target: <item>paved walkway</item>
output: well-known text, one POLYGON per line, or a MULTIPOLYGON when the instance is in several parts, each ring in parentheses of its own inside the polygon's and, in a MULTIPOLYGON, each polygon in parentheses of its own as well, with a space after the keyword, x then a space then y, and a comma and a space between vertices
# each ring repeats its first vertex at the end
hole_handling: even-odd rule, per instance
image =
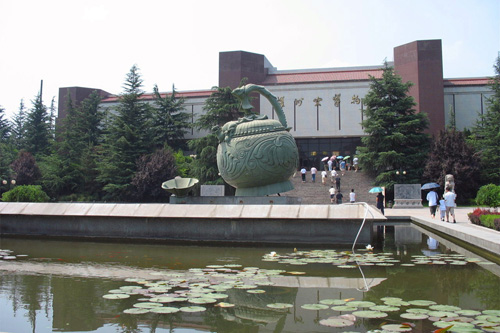
POLYGON ((400 218, 411 219, 415 222, 432 229, 454 237, 483 249, 487 250, 500 257, 500 232, 484 227, 472 224, 469 220, 467 214, 473 211, 476 207, 461 207, 455 209, 457 223, 449 223, 440 221, 438 216, 434 219, 431 218, 429 208, 408 209, 386 209, 385 214, 388 219, 400 218))

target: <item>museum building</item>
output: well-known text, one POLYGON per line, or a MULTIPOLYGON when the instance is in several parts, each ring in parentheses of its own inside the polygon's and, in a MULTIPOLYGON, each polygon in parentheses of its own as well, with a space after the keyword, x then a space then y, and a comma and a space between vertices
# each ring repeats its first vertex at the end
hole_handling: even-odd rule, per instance
MULTIPOLYGON (((383 65, 358 67, 286 70, 277 70, 264 55, 242 51, 219 52, 219 87, 237 88, 242 78, 248 78, 247 82, 264 86, 277 97, 287 118, 288 125, 299 149, 300 166, 319 166, 322 158, 333 155, 355 155, 357 146, 361 145, 361 139, 365 134, 361 123, 363 119, 363 99, 370 89, 370 77, 382 78, 383 65)), ((486 111, 486 99, 492 95, 488 77, 474 78, 443 78, 442 45, 441 40, 422 40, 394 47, 394 62, 389 64, 402 79, 413 83, 410 92, 417 104, 415 108, 418 112, 427 112, 430 122, 429 134, 435 135, 453 121, 459 130, 472 127, 479 115, 486 111)), ((103 99, 101 105, 103 109, 112 107, 118 103, 119 96, 111 94, 99 89, 78 87, 65 87, 59 89, 58 115, 61 120, 66 114, 66 102, 68 93, 75 103, 79 103, 93 91, 97 90, 103 99)), ((208 90, 176 92, 176 96, 185 98, 185 111, 191 114, 193 124, 198 114, 202 114, 205 101, 211 94, 213 90, 208 90)), ((252 103, 255 112, 266 115, 273 120, 278 116, 267 99, 256 95, 252 103)), ((193 129, 186 135, 186 139, 198 138, 207 134, 193 129)), ((143 95, 144 100, 154 101, 153 93, 143 95)))

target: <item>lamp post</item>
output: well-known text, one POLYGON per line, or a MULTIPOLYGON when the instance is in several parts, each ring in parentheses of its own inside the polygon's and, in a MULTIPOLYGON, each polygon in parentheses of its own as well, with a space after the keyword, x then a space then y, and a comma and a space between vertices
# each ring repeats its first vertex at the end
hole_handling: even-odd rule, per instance
POLYGON ((7 186, 8 184, 8 188, 7 191, 11 189, 12 186, 13 188, 16 184, 16 180, 14 179, 12 179, 9 181, 5 179, 2 180, 2 185, 7 186))

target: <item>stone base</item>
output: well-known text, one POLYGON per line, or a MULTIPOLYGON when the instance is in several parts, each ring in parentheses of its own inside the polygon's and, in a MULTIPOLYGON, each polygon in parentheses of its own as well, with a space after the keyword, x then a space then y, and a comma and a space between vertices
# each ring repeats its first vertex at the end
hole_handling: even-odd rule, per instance
POLYGON ((394 199, 394 204, 392 208, 423 208, 421 201, 423 201, 420 199, 394 199))
POLYGON ((226 196, 222 197, 220 196, 180 197, 170 196, 170 204, 206 204, 229 205, 277 205, 300 205, 302 200, 298 197, 276 196, 263 196, 259 197, 239 196, 226 196))
POLYGON ((261 186, 245 188, 236 188, 236 196, 255 196, 253 197, 269 195, 280 193, 283 193, 294 189, 292 184, 288 179, 287 181, 261 186))

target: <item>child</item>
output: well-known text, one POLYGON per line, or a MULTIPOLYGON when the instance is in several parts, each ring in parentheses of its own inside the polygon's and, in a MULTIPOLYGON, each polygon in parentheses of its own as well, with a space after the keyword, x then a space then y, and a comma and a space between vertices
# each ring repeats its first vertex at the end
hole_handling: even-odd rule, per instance
POLYGON ((444 221, 444 219, 446 211, 445 201, 444 198, 441 198, 441 200, 439 200, 439 204, 440 214, 441 221, 444 221))

